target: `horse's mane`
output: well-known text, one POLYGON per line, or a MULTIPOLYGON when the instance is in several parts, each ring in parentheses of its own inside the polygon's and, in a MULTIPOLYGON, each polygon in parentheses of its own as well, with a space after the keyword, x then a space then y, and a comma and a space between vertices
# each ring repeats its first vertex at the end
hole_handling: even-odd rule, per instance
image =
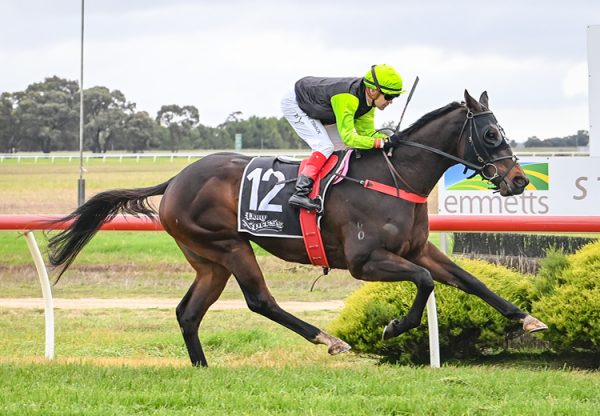
POLYGON ((426 114, 420 118, 412 124, 407 128, 401 131, 400 135, 403 137, 411 134, 417 130, 421 129, 425 125, 434 120, 458 108, 463 106, 463 104, 458 102, 451 102, 445 106, 432 111, 426 114))

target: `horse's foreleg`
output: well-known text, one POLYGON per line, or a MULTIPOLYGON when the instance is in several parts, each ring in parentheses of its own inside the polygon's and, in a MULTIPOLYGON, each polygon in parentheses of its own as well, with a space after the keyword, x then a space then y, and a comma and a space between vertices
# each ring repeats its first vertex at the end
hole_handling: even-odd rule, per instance
POLYGON ((381 281, 386 282, 409 281, 413 282, 417 288, 417 292, 413 303, 405 317, 401 320, 395 319, 390 322, 384 330, 383 339, 388 339, 399 335, 407 331, 420 325, 424 309, 428 298, 434 287, 434 283, 429 271, 405 259, 385 250, 379 249, 372 252, 367 261, 360 267, 354 267, 350 269, 354 277, 367 281, 381 281))
POLYGON ((226 265, 231 268, 239 284, 250 310, 266 317, 276 322, 298 334, 314 344, 323 344, 328 346, 328 352, 333 355, 347 351, 351 348, 347 343, 313 326, 282 309, 271 294, 268 288, 250 245, 235 251, 235 259, 226 265))
POLYGON ((191 261, 189 256, 185 255, 197 272, 196 279, 178 306, 176 310, 177 317, 188 352, 191 361, 194 366, 207 366, 207 361, 200 342, 198 334, 199 325, 207 310, 218 298, 222 292, 226 284, 231 273, 227 270, 218 264, 204 261, 191 261))
POLYGON ((472 275, 457 265, 436 247, 429 242, 422 256, 414 262, 428 269, 436 281, 456 287, 467 293, 475 295, 479 297, 497 310, 506 317, 513 320, 517 320, 523 324, 523 329, 527 332, 535 332, 547 329, 546 325, 532 316, 524 312, 515 305, 493 292, 482 282, 472 275))

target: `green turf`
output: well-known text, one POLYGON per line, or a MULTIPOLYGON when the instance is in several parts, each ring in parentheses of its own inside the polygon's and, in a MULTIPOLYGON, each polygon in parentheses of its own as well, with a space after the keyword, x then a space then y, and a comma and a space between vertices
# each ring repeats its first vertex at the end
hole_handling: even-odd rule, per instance
MULTIPOLYGON (((595 415, 600 404, 598 392, 600 372, 563 369, 559 360, 530 362, 528 366, 475 364, 447 365, 441 369, 380 365, 372 358, 351 353, 329 357, 324 346, 315 346, 287 330, 249 311, 210 311, 200 331, 211 369, 191 368, 172 311, 158 310, 119 310, 57 311, 57 357, 52 364, 32 357, 43 355, 43 318, 40 311, 0 310, 0 328, 4 336, 0 340, 0 415, 26 415, 209 414, 268 415, 272 414, 379 415, 417 414, 448 415, 480 414, 491 415, 595 415)), ((324 327, 333 317, 331 312, 298 313, 301 318, 324 327)), ((511 362, 519 362, 518 354, 511 362)))
POLYGON ((373 367, 369 368, 330 368, 318 366, 308 366, 289 368, 215 368, 206 370, 186 368, 121 368, 84 365, 3 365, 0 386, 3 398, 0 407, 2 415, 61 415, 70 414, 103 415, 303 415, 567 415, 596 415, 600 404, 597 392, 597 378, 582 373, 481 368, 446 368, 439 370, 416 368, 373 367))

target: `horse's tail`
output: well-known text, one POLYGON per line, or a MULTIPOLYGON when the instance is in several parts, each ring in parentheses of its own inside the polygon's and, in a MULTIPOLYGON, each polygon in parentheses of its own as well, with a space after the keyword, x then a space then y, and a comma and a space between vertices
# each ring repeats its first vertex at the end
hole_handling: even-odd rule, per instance
POLYGON ((132 189, 117 189, 98 193, 70 214, 52 222, 57 223, 72 222, 67 228, 48 240, 48 255, 51 266, 62 266, 57 277, 57 282, 79 253, 104 223, 108 222, 119 213, 130 214, 135 216, 144 215, 149 217, 156 221, 157 211, 148 203, 147 198, 158 195, 162 195, 173 178, 165 182, 152 187, 132 189))

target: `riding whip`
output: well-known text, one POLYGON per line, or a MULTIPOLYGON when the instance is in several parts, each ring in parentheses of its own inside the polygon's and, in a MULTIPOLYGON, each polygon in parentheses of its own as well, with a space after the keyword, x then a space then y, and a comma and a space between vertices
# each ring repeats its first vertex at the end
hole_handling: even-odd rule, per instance
POLYGON ((419 81, 419 76, 417 76, 413 84, 408 96, 398 124, 395 130, 395 132, 399 132, 399 129, 403 118, 407 107, 411 99, 417 85, 419 81))

